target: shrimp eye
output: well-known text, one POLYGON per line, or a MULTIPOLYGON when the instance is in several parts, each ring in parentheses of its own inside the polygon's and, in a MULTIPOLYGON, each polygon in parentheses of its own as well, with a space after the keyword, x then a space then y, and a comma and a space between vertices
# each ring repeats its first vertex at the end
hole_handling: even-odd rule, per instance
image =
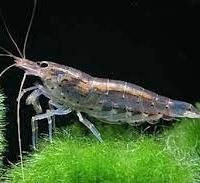
POLYGON ((48 67, 48 63, 46 62, 40 62, 40 67, 44 68, 47 67, 48 67))
POLYGON ((192 110, 192 105, 189 105, 188 109, 187 110, 191 112, 192 110))

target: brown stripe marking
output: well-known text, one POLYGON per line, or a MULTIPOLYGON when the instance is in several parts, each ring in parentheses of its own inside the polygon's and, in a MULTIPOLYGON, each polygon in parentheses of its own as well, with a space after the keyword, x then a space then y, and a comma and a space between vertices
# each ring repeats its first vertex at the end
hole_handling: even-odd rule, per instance
POLYGON ((155 97, 151 95, 144 91, 139 90, 131 87, 127 85, 126 84, 126 88, 125 86, 124 88, 125 82, 123 84, 119 84, 114 82, 109 82, 109 85, 107 85, 106 79, 104 83, 104 79, 100 79, 98 78, 97 80, 93 80, 92 87, 92 88, 103 92, 105 91, 106 93, 109 88, 109 91, 113 91, 122 92, 123 96, 125 94, 135 95, 133 96, 139 96, 147 99, 151 99, 150 100, 154 98, 155 97))
POLYGON ((82 93, 85 94, 89 93, 90 87, 89 89, 89 84, 90 83, 86 82, 80 80, 78 84, 78 86, 82 93))
MULTIPOLYGON (((62 78, 60 82, 62 83, 65 79, 66 80, 69 82, 75 82, 77 87, 78 87, 83 94, 87 94, 90 90, 98 90, 107 93, 110 91, 114 91, 121 92, 124 97, 126 93, 127 94, 128 94, 145 98, 150 100, 154 98, 155 97, 148 93, 143 90, 136 89, 132 87, 128 86, 128 83, 126 84, 123 82, 111 80, 100 78, 91 77, 90 80, 87 79, 83 77, 84 78, 79 77, 81 76, 80 73, 78 73, 74 74, 74 72, 67 69, 60 69, 60 68, 57 70, 62 70, 63 72, 67 72, 67 74, 62 78)), ((44 79, 51 79, 55 72, 55 69, 48 69, 46 72, 46 78, 44 79)))

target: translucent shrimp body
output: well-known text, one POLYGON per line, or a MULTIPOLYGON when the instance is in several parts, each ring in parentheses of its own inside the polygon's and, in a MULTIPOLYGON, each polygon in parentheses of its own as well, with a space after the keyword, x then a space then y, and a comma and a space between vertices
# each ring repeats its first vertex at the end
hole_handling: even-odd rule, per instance
POLYGON ((39 96, 43 95, 49 98, 50 104, 56 108, 56 113, 55 110, 50 111, 45 114, 40 114, 35 117, 33 121, 40 119, 47 118, 57 115, 69 114, 72 111, 76 111, 79 120, 89 128, 92 132, 101 142, 103 141, 99 133, 92 123, 83 117, 81 113, 83 112, 104 122, 115 124, 129 123, 131 125, 137 125, 144 122, 155 123, 161 118, 167 120, 186 117, 191 118, 200 118, 200 112, 195 107, 188 103, 167 98, 133 84, 122 81, 93 77, 79 70, 70 67, 47 61, 37 62, 38 63, 25 59, 19 59, 15 60, 16 66, 24 70, 29 75, 33 75, 39 77, 43 83, 43 85, 38 85, 36 90, 29 96, 29 104, 33 104, 35 109, 39 108, 39 96))

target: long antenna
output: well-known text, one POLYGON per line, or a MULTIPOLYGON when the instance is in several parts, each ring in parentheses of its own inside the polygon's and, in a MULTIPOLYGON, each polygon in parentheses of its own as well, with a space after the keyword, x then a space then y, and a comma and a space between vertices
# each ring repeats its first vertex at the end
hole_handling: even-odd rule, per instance
POLYGON ((36 8, 37 0, 34 0, 34 7, 33 8, 31 17, 29 25, 27 31, 24 42, 23 53, 23 57, 25 60, 26 55, 25 54, 26 46, 29 34, 31 28, 35 13, 36 8))
POLYGON ((5 47, 0 46, 0 49, 7 53, 8 54, 14 56, 13 54, 4 48, 5 47))
POLYGON ((28 74, 24 73, 23 79, 22 79, 18 95, 17 100, 17 123, 18 135, 19 151, 20 159, 21 169, 23 181, 24 183, 24 177, 25 179, 24 172, 23 158, 22 151, 22 145, 21 140, 20 125, 20 102, 22 89, 27 75, 28 74))
MULTIPOLYGON (((5 72, 11 68, 17 65, 16 64, 13 64, 4 69, 0 74, 0 78, 5 72)), ((5 55, 5 56, 9 56, 9 55, 5 55)), ((1 57, 1 54, 0 54, 1 57)), ((3 56, 4 56, 4 55, 3 56)))
POLYGON ((9 30, 4 19, 2 15, 1 15, 3 22, 4 25, 7 33, 8 33, 8 35, 10 38, 12 42, 15 46, 18 52, 22 59, 23 57, 23 56, 17 44, 9 31, 9 30))
POLYGON ((3 57, 7 57, 16 58, 16 59, 18 58, 12 55, 6 54, 1 54, 0 52, 0 56, 3 57))

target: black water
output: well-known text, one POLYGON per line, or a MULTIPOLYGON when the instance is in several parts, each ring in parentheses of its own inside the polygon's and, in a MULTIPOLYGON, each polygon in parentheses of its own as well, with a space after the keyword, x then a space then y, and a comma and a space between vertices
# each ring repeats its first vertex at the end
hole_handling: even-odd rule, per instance
MULTIPOLYGON (((199 46, 200 42, 199 35, 200 30, 199 26, 200 5, 197 0, 179 1, 141 1, 124 1, 120 3, 103 3, 94 1, 93 5, 83 1, 80 5, 77 1, 72 4, 65 1, 39 1, 37 5, 37 10, 30 34, 26 52, 27 58, 34 60, 49 60, 71 66, 86 72, 95 76, 123 80, 137 84, 160 94, 170 97, 174 99, 183 100, 194 104, 196 101, 200 101, 199 75, 199 59, 200 61, 199 46), (91 9, 99 15, 94 16, 84 15, 89 13, 91 9)), ((9 109, 7 116, 7 129, 6 136, 9 145, 6 154, 5 162, 9 161, 13 162, 17 159, 18 147, 17 142, 16 117, 16 98, 23 72, 17 69, 13 69, 4 76, 1 80, 1 84, 7 97, 7 105, 9 109)), ((6 0, 1 0, 0 7, 10 30, 21 48, 23 47, 23 41, 30 18, 33 0, 22 0, 18 1, 6 0)), ((21 128, 23 148, 24 151, 30 151, 31 136, 30 121, 31 117, 34 113, 31 107, 25 105, 22 100, 21 112, 22 124, 21 128)), ((15 54, 17 53, 4 29, 2 21, 0 24, 0 45, 8 49, 15 54)), ((1 70, 10 64, 12 60, 5 58, 0 58, 0 66, 1 70)), ((30 78, 26 85, 27 87, 32 85, 38 79, 34 78, 30 78)), ((45 107, 45 99, 43 103, 45 107)))

